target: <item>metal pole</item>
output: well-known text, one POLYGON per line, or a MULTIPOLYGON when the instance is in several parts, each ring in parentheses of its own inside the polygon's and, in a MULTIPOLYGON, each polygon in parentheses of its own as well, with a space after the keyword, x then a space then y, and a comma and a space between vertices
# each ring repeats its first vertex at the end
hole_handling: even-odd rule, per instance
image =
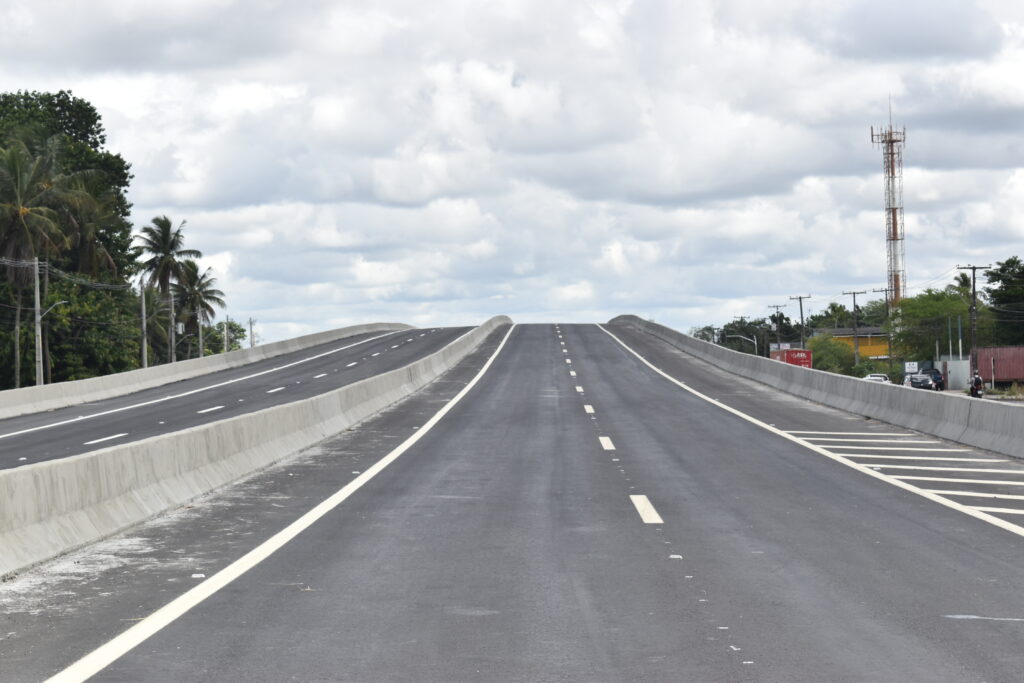
POLYGON ((43 385, 43 366, 42 349, 41 326, 40 294, 39 271, 39 261, 37 257, 33 259, 34 279, 34 309, 35 331, 35 350, 36 372, 36 385, 43 385))
POLYGON ((226 315, 223 325, 223 352, 226 354, 229 348, 228 325, 228 318, 226 315))
POLYGON ((977 372, 979 372, 976 343, 977 341, 977 303, 976 280, 976 271, 980 268, 992 268, 991 264, 984 266, 969 265, 963 266, 957 266, 957 270, 971 270, 972 274, 971 279, 971 291, 972 295, 970 309, 971 338, 970 357, 970 372, 971 378, 977 372))
POLYGON ((842 293, 846 295, 853 295, 853 335, 854 347, 855 365, 860 364, 859 340, 858 333, 856 295, 859 294, 866 294, 866 291, 851 291, 842 293))
POLYGON ((958 316, 958 357, 961 362, 963 360, 962 347, 962 316, 958 316))
POLYGON ((254 348, 254 339, 253 328, 254 320, 251 316, 249 319, 249 330, 250 348, 254 348))
POLYGON ((140 282, 141 319, 141 331, 142 335, 141 342, 141 360, 142 368, 148 368, 148 344, 146 304, 145 300, 146 296, 145 281, 144 275, 140 282))
POLYGON ((798 300, 799 304, 800 312, 801 349, 806 349, 805 341, 805 337, 804 316, 802 303, 804 299, 810 299, 811 295, 803 296, 790 297, 790 300, 798 300))
POLYGON ((169 291, 170 322, 169 324, 170 330, 169 334, 170 344, 170 349, 169 358, 171 363, 176 362, 176 322, 174 308, 174 298, 173 293, 169 291))

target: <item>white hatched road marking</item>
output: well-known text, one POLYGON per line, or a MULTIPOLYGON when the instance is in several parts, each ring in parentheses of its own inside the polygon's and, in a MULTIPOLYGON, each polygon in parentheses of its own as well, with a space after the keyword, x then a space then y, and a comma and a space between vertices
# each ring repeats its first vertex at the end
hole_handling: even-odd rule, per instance
POLYGON ((1016 514, 1020 515, 1024 514, 1024 509, 1003 508, 989 507, 973 507, 973 509, 985 512, 1007 514, 1016 514))
POLYGON ((651 503, 646 495, 630 495, 630 498, 641 518, 645 524, 664 524, 663 520, 651 503))
POLYGON ((119 438, 127 435, 129 433, 120 433, 114 435, 86 442, 82 445, 91 445, 119 438))
POLYGON ((946 457, 942 456, 905 455, 858 454, 845 453, 844 457, 851 457, 876 460, 903 460, 926 461, 963 462, 975 462, 979 463, 994 462, 1009 462, 1005 459, 995 458, 946 457))
MULTIPOLYGON (((797 435, 804 434, 834 436, 883 436, 902 437, 907 435, 899 433, 815 431, 801 430, 784 431, 700 392, 658 368, 602 325, 597 326, 646 366, 672 383, 691 394, 767 431, 779 436, 862 473, 1002 529, 1020 537, 1024 537, 1024 527, 988 513, 984 510, 960 503, 915 485, 910 481, 939 481, 972 484, 988 484, 1006 486, 1024 486, 1024 481, 977 480, 919 476, 907 476, 883 473, 878 466, 854 461, 851 454, 833 452, 824 446, 797 435)), ((926 449, 930 451, 968 451, 971 449, 926 449)), ((1017 474, 1024 474, 1021 469, 1017 474)))
POLYGON ((865 449, 887 451, 904 451, 927 452, 970 452, 969 448, 939 448, 917 447, 872 446, 863 444, 853 445, 843 445, 823 444, 821 447, 835 449, 865 449))
POLYGON ((989 498, 993 499, 1024 500, 1024 495, 1002 494, 997 494, 980 492, 949 490, 939 490, 929 489, 934 493, 942 495, 989 498))
POLYGON ((825 441, 830 442, 872 443, 913 443, 917 444, 934 443, 942 443, 938 440, 922 440, 900 439, 866 439, 844 438, 806 437, 805 440, 817 442, 825 441))
POLYGON ((878 468, 906 470, 938 471, 953 472, 1001 473, 1006 474, 1024 475, 1024 471, 1020 470, 1015 470, 984 468, 933 467, 929 466, 899 465, 879 464, 868 463, 867 466, 878 468))
POLYGON ((609 437, 604 436, 600 436, 599 440, 604 450, 613 451, 611 450, 616 450, 614 445, 612 441, 609 437))

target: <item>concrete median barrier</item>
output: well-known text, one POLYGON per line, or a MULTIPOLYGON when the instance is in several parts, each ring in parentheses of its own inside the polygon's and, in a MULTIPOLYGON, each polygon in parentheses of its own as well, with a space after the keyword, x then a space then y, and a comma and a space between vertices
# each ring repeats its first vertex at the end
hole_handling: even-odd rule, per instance
POLYGON ((342 387, 327 394, 163 436, 54 461, 39 463, 0 472, 0 576, 10 574, 110 535, 252 473, 362 421, 422 387, 456 365, 498 327, 512 322, 501 315, 470 331, 433 354, 404 367, 342 387))
POLYGON ((110 398, 242 365, 366 333, 383 333, 412 329, 409 325, 398 323, 370 323, 317 333, 251 348, 104 376, 60 383, 0 391, 0 419, 110 398))
POLYGON ((1024 411, 1021 407, 988 401, 979 401, 960 394, 932 392, 900 386, 871 383, 855 378, 796 366, 765 358, 739 352, 700 340, 667 327, 630 315, 613 318, 609 325, 627 325, 658 338, 676 348, 725 370, 818 403, 968 445, 1024 459, 1024 411))

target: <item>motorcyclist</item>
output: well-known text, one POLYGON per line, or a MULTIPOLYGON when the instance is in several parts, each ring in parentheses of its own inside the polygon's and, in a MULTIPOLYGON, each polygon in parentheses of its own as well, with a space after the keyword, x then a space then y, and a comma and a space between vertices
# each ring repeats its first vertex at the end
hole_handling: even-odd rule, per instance
POLYGON ((973 397, 980 397, 983 393, 983 381, 979 373, 976 371, 970 385, 970 395, 973 397))

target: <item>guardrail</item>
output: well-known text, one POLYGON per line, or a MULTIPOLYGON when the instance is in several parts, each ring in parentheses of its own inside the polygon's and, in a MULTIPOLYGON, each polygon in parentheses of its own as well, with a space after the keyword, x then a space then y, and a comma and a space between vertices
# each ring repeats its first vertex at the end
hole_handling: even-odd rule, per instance
POLYGON ((115 533, 250 474, 364 420, 430 382, 462 360, 495 329, 512 321, 501 315, 466 333, 435 353, 409 365, 345 386, 323 395, 162 436, 62 459, 34 464, 0 472, 0 576, 10 574, 115 533))
POLYGON ((809 369, 739 352, 700 340, 667 327, 627 314, 608 321, 612 325, 629 325, 650 334, 683 351, 723 369, 822 404, 968 445, 1024 459, 1024 411, 1019 407, 988 401, 981 401, 959 394, 932 392, 895 385, 878 384, 847 376, 809 369))
POLYGON ((370 323, 322 332, 246 349, 98 377, 72 381, 0 391, 0 419, 65 407, 127 394, 165 384, 192 378, 204 374, 235 367, 364 333, 399 331, 412 328, 408 325, 400 323, 370 323))

